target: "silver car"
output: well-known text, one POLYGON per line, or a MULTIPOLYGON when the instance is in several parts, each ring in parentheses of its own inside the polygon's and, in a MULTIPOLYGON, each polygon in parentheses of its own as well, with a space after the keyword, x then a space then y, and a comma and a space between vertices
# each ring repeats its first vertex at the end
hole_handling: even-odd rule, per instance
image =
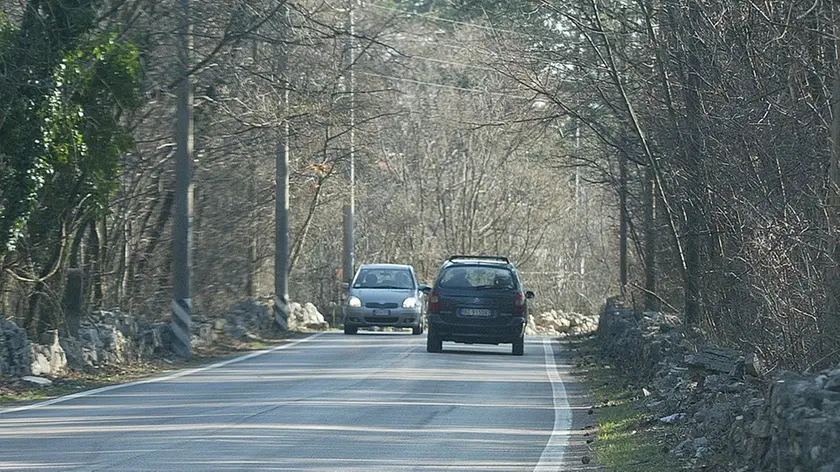
POLYGON ((414 269, 411 265, 391 264, 363 264, 358 270, 351 284, 345 284, 347 295, 343 307, 344 334, 356 334, 359 328, 372 327, 376 326, 381 327, 411 328, 414 335, 423 334, 425 324, 425 298, 424 291, 428 291, 429 287, 419 283, 414 269))

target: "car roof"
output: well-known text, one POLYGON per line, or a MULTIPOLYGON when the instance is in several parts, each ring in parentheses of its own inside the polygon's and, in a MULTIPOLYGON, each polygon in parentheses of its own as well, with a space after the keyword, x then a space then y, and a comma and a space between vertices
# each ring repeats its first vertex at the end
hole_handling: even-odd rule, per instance
POLYGON ((482 255, 478 256, 468 255, 455 255, 449 257, 444 263, 444 267, 452 265, 480 265, 499 266, 513 268, 514 266, 507 257, 501 256, 494 256, 482 255))
POLYGON ((380 263, 372 263, 370 264, 363 264, 359 267, 360 271, 362 268, 367 269, 412 269, 412 266, 407 264, 402 264, 380 263))

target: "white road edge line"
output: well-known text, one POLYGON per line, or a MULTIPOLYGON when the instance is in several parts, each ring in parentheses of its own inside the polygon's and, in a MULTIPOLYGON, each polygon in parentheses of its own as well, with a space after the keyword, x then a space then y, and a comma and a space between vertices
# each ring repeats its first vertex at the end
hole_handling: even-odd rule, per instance
POLYGON ((211 365, 179 372, 162 377, 153 378, 121 384, 113 385, 80 392, 24 406, 4 409, 0 409, 0 415, 18 412, 40 408, 75 399, 94 395, 126 387, 173 380, 205 371, 222 367, 284 349, 290 348, 294 346, 311 340, 322 335, 322 331, 293 342, 287 344, 283 344, 272 348, 258 351, 235 358, 219 362, 211 365))
POLYGON ((560 471, 563 466, 564 456, 572 423, 572 415, 565 388, 556 366, 551 338, 545 337, 543 341, 546 371, 552 387, 554 412, 554 423, 552 433, 535 467, 533 472, 553 472, 560 471))

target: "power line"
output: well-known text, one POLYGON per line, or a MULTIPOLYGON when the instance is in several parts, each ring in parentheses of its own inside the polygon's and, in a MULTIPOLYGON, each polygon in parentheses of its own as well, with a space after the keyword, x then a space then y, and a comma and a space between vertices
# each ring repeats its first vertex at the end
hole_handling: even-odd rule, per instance
POLYGON ((426 61, 450 65, 460 66, 495 72, 499 72, 498 70, 491 67, 481 65, 452 61, 445 60, 422 56, 416 55, 408 55, 407 58, 412 59, 417 59, 426 61))
POLYGON ((369 6, 383 10, 392 11, 412 16, 415 16, 435 21, 443 22, 460 25, 496 32, 501 32, 521 36, 527 36, 526 34, 518 31, 500 29, 489 26, 481 25, 475 23, 467 22, 444 18, 426 13, 415 13, 392 7, 388 7, 381 5, 373 4, 369 4, 369 6))
POLYGON ((496 92, 487 90, 461 87, 424 81, 373 73, 356 71, 356 73, 369 76, 376 77, 422 85, 439 88, 473 93, 477 93, 526 100, 532 100, 534 97, 529 97, 501 92, 496 92))
MULTIPOLYGON (((488 66, 477 64, 463 63, 465 62, 450 61, 423 56, 406 54, 405 57, 409 59, 416 59, 445 64, 467 67, 496 72, 501 73, 499 69, 488 66)), ((539 59, 539 58, 531 56, 530 59, 539 59)), ((504 58, 499 57, 500 60, 504 58)))

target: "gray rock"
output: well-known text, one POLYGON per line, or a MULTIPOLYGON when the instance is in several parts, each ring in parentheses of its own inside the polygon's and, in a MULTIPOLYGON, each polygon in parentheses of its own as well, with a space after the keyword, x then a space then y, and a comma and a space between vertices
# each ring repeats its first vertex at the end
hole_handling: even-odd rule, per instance
POLYGON ((840 472, 840 459, 838 459, 833 462, 829 464, 824 465, 820 467, 819 472, 840 472))
POLYGON ((672 424, 681 421, 686 417, 685 413, 675 413, 677 414, 673 414, 660 418, 660 422, 668 424, 672 424))
POLYGON ((290 303, 289 325, 289 329, 295 330, 299 329, 318 330, 325 330, 330 327, 315 305, 311 303, 306 303, 302 305, 298 303, 290 303))
POLYGON ((836 370, 829 372, 823 388, 835 392, 840 392, 840 370, 836 370))
POLYGON ((26 331, 18 326, 11 320, 7 320, 0 313, 0 374, 15 376, 31 375, 32 358, 33 352, 26 331))
POLYGON ((33 354, 33 358, 30 369, 31 373, 35 376, 46 375, 51 375, 50 361, 42 352, 37 352, 33 354))
POLYGON ((739 370, 739 365, 743 365, 743 359, 741 355, 734 351, 713 346, 706 346, 697 352, 685 356, 684 363, 690 367, 700 368, 715 372, 730 374, 739 370))
POLYGON ((763 363, 759 357, 756 353, 748 353, 745 358, 744 362, 745 368, 745 372, 749 375, 759 378, 763 377, 765 370, 763 363))
POLYGON ((693 440, 687 439, 679 443, 671 452, 673 454, 679 457, 689 455, 693 455, 694 452, 693 447, 693 440))
POLYGON ((712 450, 708 447, 698 447, 695 452, 694 457, 696 459, 702 459, 707 457, 711 455, 712 454, 712 450))
POLYGON ((771 424, 766 420, 760 419, 754 421, 749 428, 749 432, 753 437, 760 438, 769 438, 771 431, 771 424))
POLYGON ((38 376, 23 376, 20 380, 40 386, 49 386, 53 384, 51 380, 38 376))

